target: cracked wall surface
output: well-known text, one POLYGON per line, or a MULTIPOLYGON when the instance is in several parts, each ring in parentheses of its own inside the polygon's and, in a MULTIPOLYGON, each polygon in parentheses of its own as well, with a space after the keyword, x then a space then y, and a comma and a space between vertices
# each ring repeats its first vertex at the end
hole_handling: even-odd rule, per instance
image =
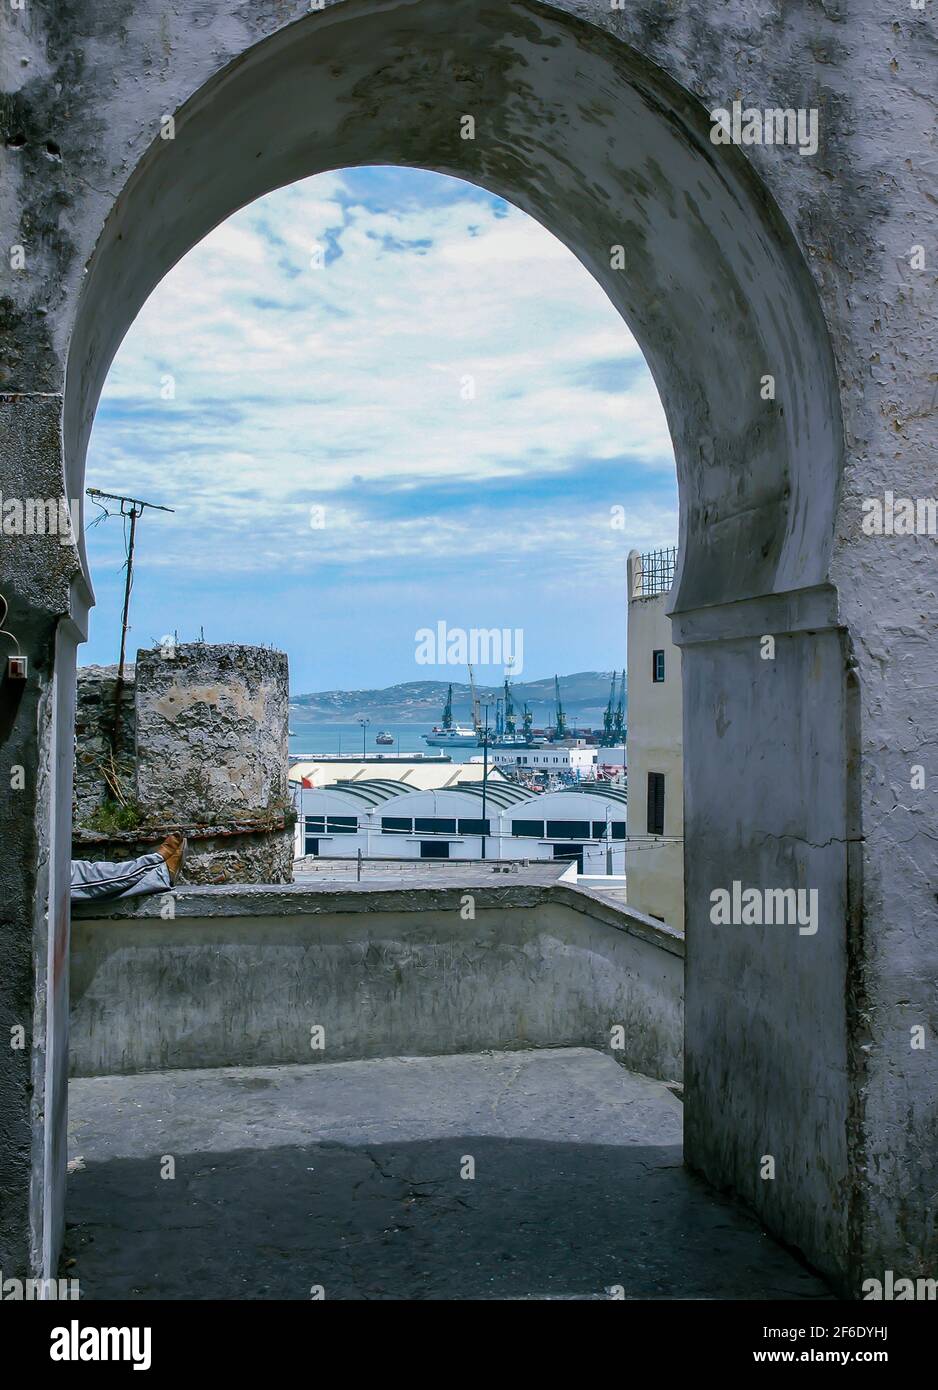
POLYGON ((105 803, 114 800, 115 775, 128 796, 133 798, 135 717, 134 712, 135 685, 133 664, 125 666, 117 714, 117 664, 106 666, 82 666, 77 673, 75 730, 76 740, 73 782, 73 819, 76 827, 93 818, 105 803))

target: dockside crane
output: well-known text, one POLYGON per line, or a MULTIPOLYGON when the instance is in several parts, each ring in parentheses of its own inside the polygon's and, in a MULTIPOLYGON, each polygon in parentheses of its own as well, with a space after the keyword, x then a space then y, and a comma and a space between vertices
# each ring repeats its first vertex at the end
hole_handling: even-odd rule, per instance
POLYGON ((613 742, 618 744, 624 742, 625 738, 626 685, 626 671, 623 667, 621 678, 619 697, 613 720, 613 742))
POLYGON ((617 673, 613 671, 609 697, 603 716, 603 727, 602 746, 607 747, 612 746, 614 740, 615 708, 614 710, 617 678, 617 673))
POLYGON ((559 681, 559 677, 555 673, 555 730, 554 737, 556 741, 565 737, 567 732, 566 725, 566 720, 561 701, 559 681))
POLYGON ((452 714, 453 690, 451 682, 448 688, 448 693, 442 716, 442 728, 448 730, 452 728, 453 718, 452 714))
POLYGON ((468 667, 471 707, 471 715, 473 727, 476 733, 479 734, 482 728, 480 701, 476 690, 472 666, 469 663, 468 667))
POLYGON ((513 702, 509 682, 506 677, 504 684, 504 732, 508 735, 514 735, 516 731, 516 725, 513 702))

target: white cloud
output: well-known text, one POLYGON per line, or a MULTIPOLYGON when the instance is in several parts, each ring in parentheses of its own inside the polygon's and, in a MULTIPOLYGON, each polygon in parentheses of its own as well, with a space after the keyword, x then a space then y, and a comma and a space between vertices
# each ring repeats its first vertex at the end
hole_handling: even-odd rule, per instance
MULTIPOLYGON (((649 530, 660 540, 674 539, 674 509, 660 505, 660 479, 674 477, 671 447, 660 401, 634 339, 597 284, 558 241, 531 219, 468 188, 447 200, 376 210, 339 173, 280 190, 237 213, 190 252, 157 287, 121 346, 107 382, 90 458, 91 481, 171 490, 179 510, 152 563, 241 570, 310 563, 301 540, 309 498, 331 507, 331 530, 314 534, 319 558, 335 564, 498 552, 513 543, 520 554, 581 564, 587 498, 581 495, 583 471, 627 455, 647 474, 649 530), (442 501, 408 519, 395 515, 376 524, 369 485, 407 489, 447 486, 468 489, 472 504, 460 520, 442 501), (540 513, 493 490, 503 478, 548 483, 569 474, 569 500, 548 502, 540 513), (327 247, 327 267, 314 269, 310 260, 317 243, 327 247), (160 397, 166 373, 175 379, 175 399, 160 397), (475 398, 463 399, 471 376, 475 398)), ((612 540, 596 540, 604 558, 612 540)))

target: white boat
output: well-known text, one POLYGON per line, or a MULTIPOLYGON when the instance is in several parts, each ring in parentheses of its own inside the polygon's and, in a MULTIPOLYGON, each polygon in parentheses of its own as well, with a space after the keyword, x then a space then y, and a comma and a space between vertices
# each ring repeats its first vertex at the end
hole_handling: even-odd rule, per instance
POLYGON ((428 746, 439 747, 479 746, 479 736, 474 728, 467 728, 453 723, 452 707, 453 703, 453 685, 449 684, 446 702, 442 714, 442 723, 434 727, 429 734, 421 735, 428 746))
POLYGON ((430 733, 421 735, 425 742, 432 747, 479 746, 479 739, 475 730, 456 725, 449 727, 438 725, 433 728, 430 733))

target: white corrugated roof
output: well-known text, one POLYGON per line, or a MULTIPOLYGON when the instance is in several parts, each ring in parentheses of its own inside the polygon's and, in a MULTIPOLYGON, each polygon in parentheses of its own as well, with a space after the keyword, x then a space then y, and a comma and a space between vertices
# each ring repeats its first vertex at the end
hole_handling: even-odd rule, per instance
MULTIPOLYGON (((449 762, 425 763, 387 759, 370 759, 365 763, 343 762, 332 760, 298 762, 290 766, 289 774, 290 780, 299 783, 306 782, 313 787, 322 787, 340 781, 368 781, 376 778, 398 781, 416 790, 437 790, 468 782, 482 782, 483 764, 449 762)), ((488 773, 488 781, 506 781, 501 772, 490 763, 488 773)))

